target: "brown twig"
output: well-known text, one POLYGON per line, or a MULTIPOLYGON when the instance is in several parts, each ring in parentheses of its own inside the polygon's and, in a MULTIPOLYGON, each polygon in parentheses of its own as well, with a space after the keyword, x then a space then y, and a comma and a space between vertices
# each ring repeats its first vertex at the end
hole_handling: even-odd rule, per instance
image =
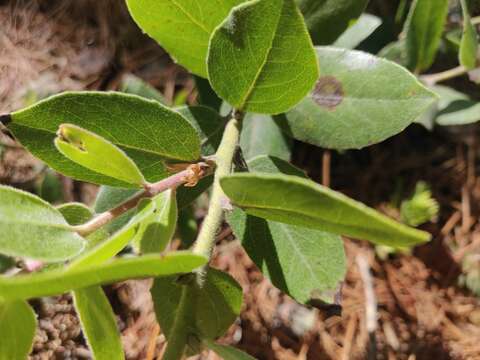
POLYGON ((151 198, 169 189, 173 189, 184 184, 191 186, 195 185, 199 179, 211 173, 213 166, 212 162, 203 162, 191 165, 188 168, 162 180, 156 183, 146 185, 144 190, 134 195, 121 204, 112 209, 100 214, 88 222, 84 224, 72 227, 74 231, 83 236, 87 236, 116 218, 117 218, 129 210, 135 208, 142 199, 151 198))

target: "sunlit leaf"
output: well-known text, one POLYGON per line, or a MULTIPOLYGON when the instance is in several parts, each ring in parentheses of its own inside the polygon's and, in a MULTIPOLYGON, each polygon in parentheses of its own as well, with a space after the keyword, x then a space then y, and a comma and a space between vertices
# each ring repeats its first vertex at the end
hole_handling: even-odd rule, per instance
POLYGON ((55 170, 75 179, 102 184, 127 187, 133 186, 125 182, 90 170, 69 160, 57 151, 54 145, 54 139, 59 126, 64 123, 74 124, 99 135, 122 149, 136 164, 147 180, 152 182, 168 176, 164 163, 171 160, 190 161, 197 160, 200 154, 200 140, 194 128, 179 113, 167 108, 156 101, 144 99, 138 96, 112 92, 68 92, 51 97, 25 109, 12 113, 8 127, 19 141, 34 155, 48 164, 55 170))
POLYGON ((478 35, 475 26, 472 24, 467 3, 466 0, 460 0, 462 8, 463 14, 463 32, 461 41, 460 45, 459 56, 460 64, 469 69, 474 69, 477 64, 478 40, 478 35))
POLYGON ((120 360, 125 358, 121 340, 112 308, 105 294, 100 286, 93 286, 86 288, 77 290, 73 292, 74 305, 80 320, 83 332, 95 360, 120 360))
POLYGON ((62 154, 74 162, 93 171, 125 182, 140 187, 145 184, 145 180, 142 174, 134 162, 120 149, 109 141, 98 135, 82 128, 71 124, 62 124, 59 128, 55 141, 55 145, 62 154))
POLYGON ((430 234, 400 224, 368 207, 326 187, 316 184, 312 181, 295 176, 275 174, 261 174, 239 173, 221 179, 220 183, 225 193, 235 205, 245 210, 247 214, 293 225, 302 226, 371 241, 375 243, 393 246, 407 246, 428 241, 430 238, 430 234))
POLYGON ((322 73, 313 91, 294 108, 283 116, 277 116, 277 123, 289 134, 297 139, 311 144, 328 148, 341 149, 361 148, 384 140, 400 132, 417 119, 435 100, 435 95, 426 88, 410 73, 400 66, 387 60, 360 51, 339 49, 328 47, 318 47, 317 52, 319 61, 322 65, 322 73))
POLYGON ((352 49, 356 48, 359 44, 370 36, 382 23, 381 19, 373 15, 368 14, 364 14, 352 25, 337 39, 333 45, 334 47, 352 49))
POLYGON ((209 40, 213 31, 229 13, 231 8, 239 4, 245 0, 223 0, 219 2, 210 0, 193 0, 171 1, 145 0, 126 0, 131 15, 142 30, 157 41, 177 62, 195 74, 207 78, 206 62, 209 40))
POLYGON ((405 24, 407 59, 409 68, 418 72, 428 69, 432 65, 439 47, 447 16, 449 0, 414 0, 411 6, 409 14, 405 24))
POLYGON ((147 255, 140 257, 119 259, 107 263, 85 267, 78 266, 69 270, 61 269, 40 273, 10 277, 0 277, 0 299, 25 299, 58 295, 73 290, 96 285, 107 284, 129 279, 164 276, 176 274, 187 273, 205 264, 207 260, 205 257, 181 251, 161 256, 157 255, 147 255))
POLYGON ((301 14, 293 0, 259 0, 245 3, 233 9, 227 19, 216 29, 211 38, 208 57, 208 75, 213 88, 220 97, 239 110, 276 115, 289 109, 302 99, 312 87, 318 75, 318 69, 312 45, 301 14))
POLYGON ((13 300, 4 302, 0 301, 0 360, 17 360, 26 359, 32 348, 36 327, 36 316, 29 304, 23 300, 13 300))
POLYGON ((81 252, 85 245, 85 240, 74 232, 58 210, 34 195, 9 187, 0 185, 0 252, 5 255, 25 257, 40 260, 53 262, 66 260, 75 256, 81 252))

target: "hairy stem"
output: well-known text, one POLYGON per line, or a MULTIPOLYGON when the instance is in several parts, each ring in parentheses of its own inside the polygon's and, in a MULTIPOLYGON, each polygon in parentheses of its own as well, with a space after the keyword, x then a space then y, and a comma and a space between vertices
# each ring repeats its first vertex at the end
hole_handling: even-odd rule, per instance
POLYGON ((215 173, 213 188, 208 212, 204 220, 199 234, 193 248, 194 253, 210 257, 213 246, 215 241, 216 233, 222 221, 223 211, 222 203, 224 203, 225 195, 220 185, 220 178, 231 173, 233 158, 239 141, 241 121, 243 117, 243 113, 235 113, 227 124, 223 136, 221 143, 216 154, 216 161, 217 167, 215 173))
POLYGON ((201 163, 191 165, 186 169, 162 180, 156 183, 147 185, 145 190, 141 191, 114 208, 98 215, 87 223, 73 227, 74 231, 83 236, 87 236, 126 212, 131 209, 135 208, 142 199, 151 198, 169 189, 172 189, 189 182, 198 180, 209 173, 213 165, 210 163, 201 162, 201 163))
POLYGON ((459 66, 457 67, 449 70, 434 74, 425 75, 420 77, 421 80, 426 84, 430 86, 435 85, 436 83, 448 80, 466 74, 469 70, 463 66, 459 66))

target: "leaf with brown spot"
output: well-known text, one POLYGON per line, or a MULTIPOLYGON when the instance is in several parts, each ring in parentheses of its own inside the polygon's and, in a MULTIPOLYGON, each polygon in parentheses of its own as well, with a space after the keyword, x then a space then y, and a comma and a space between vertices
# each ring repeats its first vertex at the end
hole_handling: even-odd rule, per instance
POLYGON ((315 145, 327 148, 340 149, 361 148, 384 140, 402 131, 419 117, 435 101, 435 95, 421 84, 408 70, 390 61, 363 52, 329 47, 316 47, 317 56, 322 68, 322 75, 317 82, 314 90, 295 107, 284 115, 276 116, 276 121, 285 132, 296 139, 315 145))

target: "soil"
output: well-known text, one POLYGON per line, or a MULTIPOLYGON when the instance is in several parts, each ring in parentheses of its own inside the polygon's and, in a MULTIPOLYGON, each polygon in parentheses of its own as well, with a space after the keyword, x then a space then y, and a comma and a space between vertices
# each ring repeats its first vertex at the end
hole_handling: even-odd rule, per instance
MULTIPOLYGON (((473 291, 480 289, 480 267, 477 262, 480 251, 480 179, 476 176, 478 168, 477 126, 441 129, 430 132, 415 124, 405 132, 383 143, 363 150, 334 153, 299 143, 295 144, 293 163, 307 170, 309 176, 397 218, 398 210, 390 204, 393 195, 408 196, 419 179, 427 182, 440 206, 439 218, 423 227, 434 235, 431 242, 410 252, 384 255, 368 243, 344 239, 348 260, 348 273, 341 291, 341 307, 311 308, 299 305, 276 289, 260 273, 225 226, 218 241, 212 266, 229 272, 243 286, 244 306, 240 317, 221 341, 241 348, 259 359, 454 359, 480 359, 480 316, 479 299, 473 291), (366 326, 365 278, 360 275, 358 258, 367 258, 378 308, 375 332, 369 333, 366 326)), ((192 79, 179 67, 172 63, 162 50, 138 31, 127 15, 123 6, 116 1, 0 1, 0 113, 16 109, 32 99, 60 91, 76 89, 117 89, 123 74, 134 73, 158 88, 171 103, 177 91, 185 89, 189 103, 195 101, 192 79)), ((122 282, 105 288, 118 317, 118 324, 128 359, 160 359, 166 341, 156 323, 149 292, 150 280, 122 282)), ((90 359, 69 295, 32 301, 39 318, 39 324, 31 359, 90 359)), ((45 167, 6 135, 1 135, 0 181, 33 191, 45 167)), ((64 198, 92 203, 97 187, 62 179, 64 198)), ((206 353, 196 358, 217 359, 213 353, 206 353)))

